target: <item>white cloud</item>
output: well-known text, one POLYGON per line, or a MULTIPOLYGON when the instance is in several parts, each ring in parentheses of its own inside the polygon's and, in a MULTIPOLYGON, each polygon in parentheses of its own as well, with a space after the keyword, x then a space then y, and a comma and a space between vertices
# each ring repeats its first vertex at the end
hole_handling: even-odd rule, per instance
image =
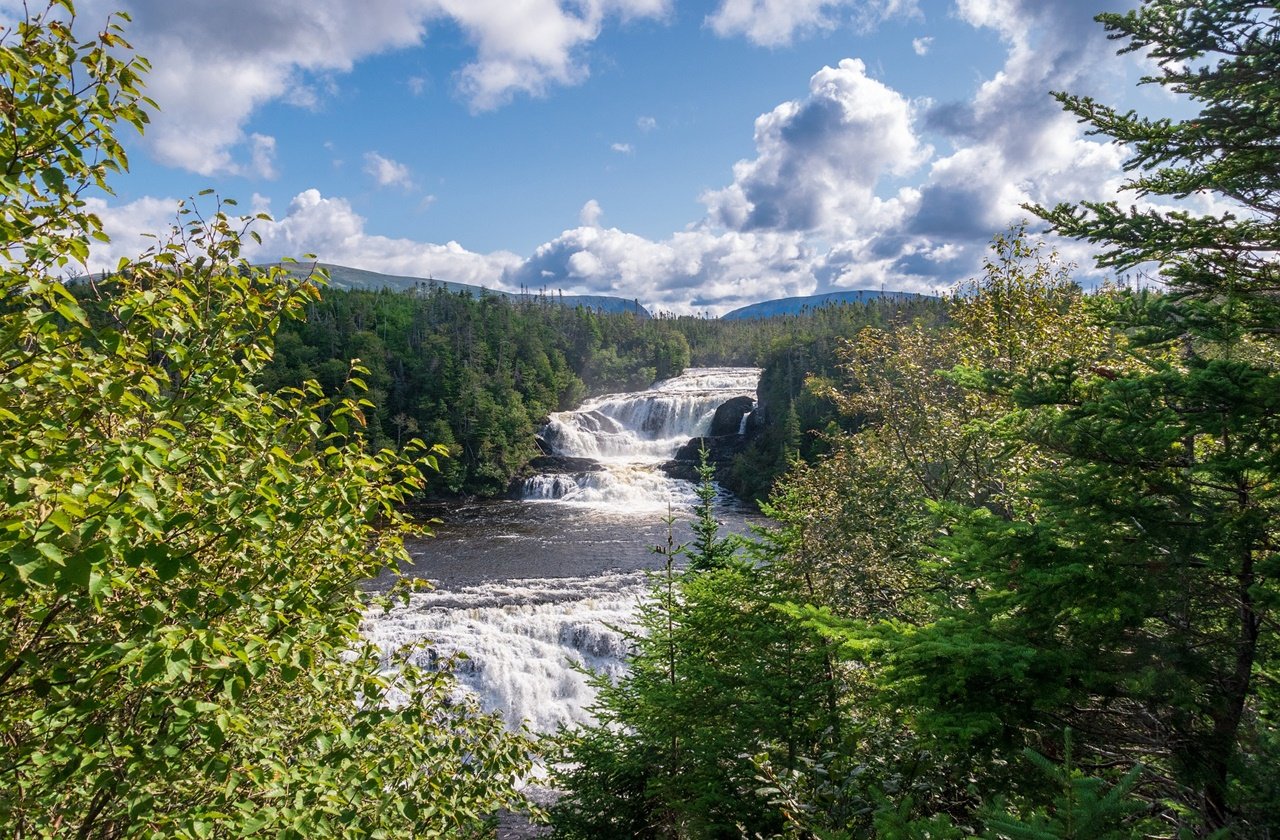
POLYGON ((867 29, 890 17, 918 15, 917 0, 722 0, 717 10, 707 18, 707 24, 721 37, 742 36, 760 46, 772 47, 785 46, 795 39, 816 31, 831 30, 850 20, 859 28, 867 29))
POLYGON ((864 63, 856 59, 844 59, 836 68, 825 67, 811 78, 808 98, 786 102, 758 118, 755 127, 756 159, 740 161, 734 166, 734 181, 729 187, 703 195, 712 222, 733 230, 826 230, 835 227, 860 226, 862 220, 881 215, 886 209, 875 190, 888 175, 906 175, 927 160, 932 151, 918 140, 912 126, 912 106, 900 93, 867 76, 864 63))
MULTIPOLYGON (((262 244, 246 243, 245 257, 260 262, 314 254, 320 261, 407 276, 432 277, 510 291, 527 287, 634 298, 656 310, 683 313, 709 312, 714 315, 766 298, 814 293, 832 271, 830 254, 811 245, 803 233, 715 231, 703 227, 679 232, 658 242, 613 228, 600 228, 602 212, 596 200, 585 203, 580 227, 568 229, 524 258, 509 252, 475 253, 452 241, 442 245, 369 234, 348 201, 310 189, 297 194, 280 220, 255 225, 262 244)), ((174 217, 176 201, 150 198, 114 207, 94 198, 89 208, 101 216, 114 241, 93 246, 93 269, 112 267, 119 257, 131 257, 156 241, 139 235, 139 231, 164 231, 174 217)), ((874 266, 858 275, 865 287, 877 286, 882 278, 874 266)))
MULTIPOLYGON (((263 245, 252 252, 260 259, 315 253, 323 260, 391 273, 430 276, 510 290, 526 286, 636 298, 652 308, 678 312, 710 311, 713 315, 756 300, 850 288, 888 288, 930 292, 977 272, 990 237, 1027 214, 1021 203, 1114 198, 1123 178, 1123 148, 1092 139, 1047 96, 1048 89, 1092 90, 1117 65, 1106 60, 1112 48, 1077 0, 957 0, 957 17, 971 26, 994 29, 1007 49, 1004 63, 970 98, 955 102, 913 102, 884 82, 870 77, 863 62, 851 58, 815 73, 804 96, 779 105, 755 121, 755 156, 737 163, 727 186, 705 193, 706 217, 660 241, 602 226, 603 212, 595 199, 583 204, 578 224, 523 256, 508 252, 474 253, 455 241, 440 245, 371 234, 347 201, 309 189, 297 195, 281 220, 262 227, 263 245)), ((147 198, 114 208, 93 204, 117 241, 94 251, 95 261, 133 252, 139 230, 156 230, 172 217, 173 202, 147 198)), ((844 13, 909 13, 906 4, 798 4, 794 6, 844 13)), ((593 15, 622 14, 622 5, 583 0, 575 14, 586 20, 593 15)), ((1067 257, 1085 259, 1087 247, 1064 242, 1067 257)), ((637 15, 665 8, 664 4, 636 5, 637 15)), ((554 27, 546 43, 563 43, 554 27)))
POLYGON ((432 0, 440 13, 462 29, 477 50, 477 59, 459 71, 458 86, 476 111, 490 110, 506 103, 517 93, 543 96, 552 85, 576 85, 589 75, 589 69, 578 52, 598 37, 606 20, 615 17, 623 21, 639 18, 663 18, 670 12, 671 0, 484 0, 432 0))
POLYGON ((365 164, 364 171, 373 178, 380 187, 387 187, 394 186, 406 189, 412 188, 413 184, 409 168, 405 165, 373 151, 364 153, 365 164))
POLYGON ((611 150, 618 153, 628 155, 633 154, 634 150, 632 146, 628 143, 616 142, 610 145, 611 150))
POLYGON ((310 189, 296 195, 282 219, 257 227, 263 243, 253 248, 248 256, 256 260, 273 260, 283 256, 314 254, 322 261, 393 274, 439 278, 495 288, 501 288, 503 276, 521 263, 519 256, 501 251, 485 255, 468 251, 455 241, 442 244, 423 243, 401 238, 392 238, 366 233, 364 221, 343 198, 325 198, 318 190, 310 189))
POLYGON ((658 126, 656 118, 649 116, 642 116, 637 119, 637 126, 641 131, 648 132, 655 130, 658 126))
POLYGON ((916 55, 921 56, 927 55, 932 45, 934 38, 930 36, 925 36, 912 39, 912 48, 916 55))
POLYGON ((249 138, 251 153, 251 162, 250 166, 252 174, 269 180, 277 178, 278 173, 275 167, 276 143, 275 137, 254 133, 249 138))
POLYGON ((590 199, 581 208, 579 216, 580 224, 587 227, 598 227, 603 214, 603 211, 598 201, 594 199, 590 199))
POLYGON ((94 197, 86 199, 86 210, 102 219, 104 232, 111 238, 107 243, 93 242, 88 270, 93 271, 114 270, 122 259, 132 260, 159 244, 177 220, 179 201, 175 198, 147 196, 122 205, 110 205, 105 199, 94 197))
POLYGON ((79 4, 79 19, 94 27, 118 7, 130 12, 129 40, 154 68, 147 78, 147 93, 161 105, 144 140, 159 162, 204 175, 219 173, 255 174, 253 140, 244 129, 254 111, 277 99, 316 109, 335 91, 334 74, 348 73, 357 61, 380 53, 424 44, 431 24, 448 21, 458 26, 475 46, 476 58, 458 72, 457 87, 477 111, 497 107, 519 93, 542 95, 553 86, 579 83, 590 72, 581 54, 609 19, 662 18, 670 12, 670 0, 379 0, 351 3, 346 0, 221 0, 193 13, 188 5, 167 0, 85 0, 79 4))
MULTIPOLYGON (((922 118, 923 127, 948 137, 953 152, 933 161, 928 177, 919 185, 919 206, 897 233, 898 269, 943 275, 975 271, 989 236, 1030 215, 1022 204, 1118 198, 1124 149, 1085 137, 1081 126, 1049 96, 1049 90, 1092 90, 1117 69, 1110 45, 1092 18, 1095 11, 1072 0, 957 0, 958 17, 973 26, 994 29, 1008 48, 1005 64, 968 101, 932 104, 922 118), (938 256, 928 261, 921 254, 938 256)), ((1086 262, 1089 250, 1074 243, 1056 242, 1071 257, 1086 262)), ((887 253, 894 249, 886 239, 878 247, 887 253)), ((1111 6, 1118 9, 1123 0, 1111 0, 1111 6)))

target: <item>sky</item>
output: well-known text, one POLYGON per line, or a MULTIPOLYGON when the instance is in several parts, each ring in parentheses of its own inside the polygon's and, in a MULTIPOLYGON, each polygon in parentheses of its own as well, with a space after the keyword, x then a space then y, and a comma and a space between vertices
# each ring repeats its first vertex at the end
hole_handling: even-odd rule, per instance
MULTIPOLYGON (((115 195, 91 199, 114 241, 94 251, 94 269, 138 252, 172 221, 177 203, 207 188, 274 219, 255 226, 263 242, 248 253, 257 262, 312 254, 322 261, 375 271, 456 281, 513 291, 525 288, 635 298, 655 312, 718 314, 759 300, 859 288, 936 292, 979 273, 992 236, 1029 215, 1022 204, 1121 198, 1125 149, 1090 135, 1052 99, 1050 90, 1067 90, 1147 112, 1177 108, 1158 87, 1135 85, 1146 68, 1142 56, 1118 56, 1093 14, 1130 7, 1129 0, 305 0, 80 0, 80 22, 95 27, 114 9, 128 10, 127 38, 153 64, 146 91, 160 105, 145 136, 127 135, 132 171, 115 181, 115 195)), ((1088 249, 1072 242, 1051 242, 1094 283, 1088 249)))

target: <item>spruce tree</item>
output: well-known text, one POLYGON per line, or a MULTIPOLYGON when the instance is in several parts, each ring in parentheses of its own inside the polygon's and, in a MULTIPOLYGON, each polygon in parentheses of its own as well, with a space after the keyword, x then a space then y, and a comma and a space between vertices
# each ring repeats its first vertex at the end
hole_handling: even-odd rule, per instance
MULTIPOLYGON (((1099 16, 1124 51, 1146 50, 1160 70, 1144 80, 1192 101, 1199 113, 1185 120, 1144 118, 1068 94, 1057 95, 1066 108, 1129 150, 1127 189, 1139 198, 1165 201, 1126 209, 1112 202, 1035 208, 1059 233, 1101 245, 1099 264, 1120 270, 1154 265, 1165 290, 1110 298, 1109 324, 1128 333, 1135 347, 1130 364, 1116 369, 1068 360, 1020 378, 1007 390, 1026 410, 1015 428, 1059 464, 1031 477, 1032 504, 1020 519, 1009 522, 986 510, 953 515, 941 552, 947 571, 968 592, 924 628, 882 636, 888 685, 919 710, 914 724, 925 738, 1001 759, 1028 742, 1051 743, 1065 722, 1078 732, 1081 761, 1101 767, 1145 762, 1156 799, 1176 803, 1164 816, 1185 830, 1260 835, 1277 827, 1277 809, 1266 793, 1275 787, 1277 545, 1280 468, 1279 278, 1280 218, 1280 20, 1275 5, 1234 1, 1149 0, 1130 13, 1099 16), (1212 198, 1213 212, 1197 212, 1191 196, 1212 198)), ((986 386, 1002 389, 1010 380, 989 373, 986 386)))
POLYGON ((1121 52, 1146 51, 1160 70, 1143 79, 1199 106, 1190 119, 1152 119, 1103 107, 1086 97, 1057 94, 1066 109, 1130 150, 1128 190, 1140 198, 1174 199, 1172 209, 1122 208, 1113 203, 1036 209, 1058 232, 1102 246, 1099 264, 1122 270, 1155 263, 1168 294, 1126 311, 1129 328, 1150 343, 1148 370, 1141 376, 1079 378, 1050 399, 1066 398, 1066 411, 1045 415, 1041 437, 1074 457, 1075 469, 1050 484, 1059 514, 1081 524, 1106 550, 1107 565, 1128 567, 1121 604, 1145 592, 1142 606, 1111 626, 1129 626, 1110 653, 1128 660, 1126 670, 1147 675, 1145 684, 1121 678, 1122 692, 1156 711, 1177 774, 1213 829, 1251 818, 1250 780, 1237 778, 1241 759, 1258 749, 1274 724, 1275 608, 1277 601, 1277 480, 1280 476, 1280 377, 1277 373, 1280 296, 1280 11, 1273 2, 1149 0, 1131 12, 1099 16, 1110 37, 1125 42, 1121 52), (1178 201, 1207 196, 1220 210, 1201 213, 1178 201))

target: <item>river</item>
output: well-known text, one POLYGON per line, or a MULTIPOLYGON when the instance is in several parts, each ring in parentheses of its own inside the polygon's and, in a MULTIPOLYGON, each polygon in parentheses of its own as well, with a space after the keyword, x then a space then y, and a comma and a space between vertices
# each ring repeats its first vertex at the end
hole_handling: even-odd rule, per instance
MULTIPOLYGON (((542 436, 559 456, 593 459, 600 468, 534 476, 525 482, 522 499, 459 506, 446 513, 433 538, 407 544, 413 563, 402 572, 433 581, 434 590, 411 594, 409 603, 367 620, 365 634, 386 650, 408 644, 415 647, 415 659, 426 664, 460 653, 466 656, 454 666, 462 686, 478 696, 484 708, 500 711, 513 728, 523 723, 540 733, 588 720, 593 694, 580 668, 617 675, 622 670, 626 648, 623 629, 633 626, 637 605, 646 592, 646 572, 662 568, 664 561, 652 548, 668 543, 668 525, 676 543, 690 543, 694 485, 665 476, 657 467, 692 437, 706 435, 717 408, 735 397, 754 396, 760 370, 746 368, 696 368, 644 391, 592 399, 575 411, 553 414, 542 436)), ((724 493, 717 497, 716 515, 726 532, 744 533, 764 520, 724 493)), ((378 580, 384 586, 393 579, 389 573, 378 580)))

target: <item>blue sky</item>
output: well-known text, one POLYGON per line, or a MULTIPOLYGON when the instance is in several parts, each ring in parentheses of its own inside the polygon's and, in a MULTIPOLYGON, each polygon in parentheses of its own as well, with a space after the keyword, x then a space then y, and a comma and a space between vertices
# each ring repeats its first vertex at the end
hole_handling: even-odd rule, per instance
MULTIPOLYGON (((853 288, 939 290, 978 272, 989 238, 1026 214, 1020 203, 1116 197, 1124 151, 1085 135, 1047 94, 1062 88, 1149 110, 1173 107, 1158 93, 1135 89, 1142 58, 1118 58, 1092 14, 1129 5, 1125 0, 338 0, 228 0, 201 4, 171 0, 89 0, 80 4, 81 20, 95 25, 114 7, 131 12, 128 35, 154 65, 148 91, 161 105, 145 138, 130 141, 133 171, 116 182, 116 195, 94 202, 115 240, 94 254, 101 265, 146 247, 140 233, 163 229, 177 201, 208 187, 276 220, 259 226, 258 260, 311 253, 330 263, 514 289, 526 286, 636 298, 655 310, 719 313, 756 300, 853 288)), ((1088 266, 1088 251, 1058 242, 1067 257, 1088 266)))

